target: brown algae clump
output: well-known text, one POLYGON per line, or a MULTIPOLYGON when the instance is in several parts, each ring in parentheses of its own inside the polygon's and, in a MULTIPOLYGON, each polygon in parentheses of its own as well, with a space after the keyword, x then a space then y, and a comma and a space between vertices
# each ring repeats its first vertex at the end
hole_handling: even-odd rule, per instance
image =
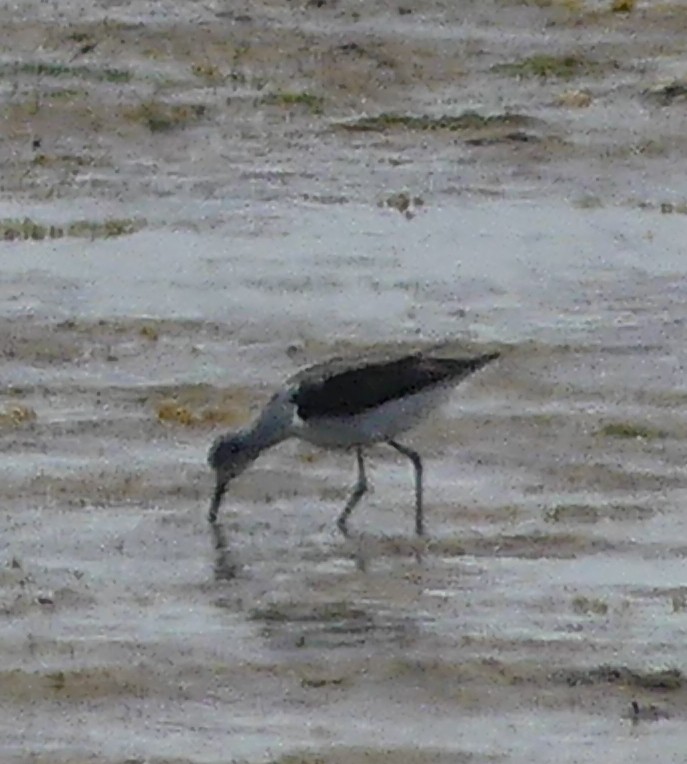
POLYGON ((16 428, 36 421, 37 417, 36 412, 31 408, 22 404, 12 404, 3 411, 0 411, 0 427, 7 428, 16 428))
POLYGON ((244 408, 238 404, 226 403, 215 406, 209 406, 199 410, 195 410, 191 407, 174 399, 167 399, 159 403, 156 408, 157 420, 163 423, 179 425, 185 427, 206 427, 219 426, 234 427, 239 426, 245 422, 246 416, 244 408))

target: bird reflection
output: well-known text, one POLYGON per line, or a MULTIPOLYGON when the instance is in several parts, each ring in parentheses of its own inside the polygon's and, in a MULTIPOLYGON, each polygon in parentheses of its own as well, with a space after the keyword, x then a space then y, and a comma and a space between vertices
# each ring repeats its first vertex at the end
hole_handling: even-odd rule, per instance
POLYGON ((227 546, 226 533, 224 527, 221 523, 217 523, 210 526, 214 547, 214 579, 219 582, 222 581, 231 581, 236 577, 238 570, 238 562, 234 559, 232 550, 227 546))

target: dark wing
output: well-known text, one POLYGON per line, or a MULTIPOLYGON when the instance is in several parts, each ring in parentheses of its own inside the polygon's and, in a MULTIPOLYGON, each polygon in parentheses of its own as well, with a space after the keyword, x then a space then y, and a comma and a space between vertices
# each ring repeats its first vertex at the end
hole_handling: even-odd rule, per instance
POLYGON ((319 373, 313 378, 303 377, 295 390, 293 397, 299 417, 304 420, 314 417, 337 416, 351 416, 381 405, 386 402, 418 393, 427 388, 450 383, 455 384, 498 357, 498 352, 469 359, 451 359, 424 357, 420 355, 407 356, 396 360, 368 364, 363 366, 327 374, 325 365, 316 367, 319 373))

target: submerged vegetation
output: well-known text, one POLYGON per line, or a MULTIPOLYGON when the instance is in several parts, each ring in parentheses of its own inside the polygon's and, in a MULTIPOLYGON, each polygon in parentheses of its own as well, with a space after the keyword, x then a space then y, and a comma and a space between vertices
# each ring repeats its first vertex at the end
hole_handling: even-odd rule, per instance
POLYGON ((22 404, 13 404, 0 411, 0 428, 14 428, 29 424, 37 419, 36 412, 31 408, 22 404))
POLYGON ((418 131, 432 131, 443 130, 455 132, 477 130, 496 127, 521 128, 533 125, 537 122, 534 118, 519 114, 511 113, 483 116, 473 111, 466 111, 459 115, 442 115, 438 116, 420 115, 414 115, 390 112, 384 112, 378 115, 362 117, 352 122, 340 122, 337 126, 350 131, 370 131, 381 132, 394 129, 402 129, 418 131))
POLYGON ((416 207, 420 207, 424 205, 424 199, 419 196, 415 196, 411 197, 406 191, 395 193, 390 195, 380 202, 378 206, 386 206, 397 210, 403 214, 411 213, 412 208, 416 207))
POLYGON ((671 668, 655 670, 635 670, 625 666, 602 665, 598 667, 574 669, 566 669, 555 671, 552 675, 553 681, 561 681, 571 687, 607 684, 621 684, 629 688, 638 689, 672 691, 680 689, 683 685, 683 673, 678 669, 671 668))
POLYGON ((600 428, 597 434, 606 437, 649 440, 665 438, 667 435, 664 431, 639 424, 623 422, 609 423, 600 428))
MULTIPOLYGON (((500 73, 520 77, 529 77, 569 79, 579 76, 587 76, 600 73, 605 67, 598 62, 572 55, 561 56, 541 54, 537 54, 519 61, 494 65, 491 70, 496 73, 500 73)), ((608 62, 605 66, 615 67, 615 62, 608 62)))
POLYGON ((612 13, 630 13, 635 10, 636 6, 636 0, 612 0, 611 9, 612 13))
POLYGON ((0 77, 27 75, 51 77, 69 77, 116 83, 126 83, 131 81, 133 75, 129 71, 122 69, 108 68, 100 68, 93 66, 64 64, 56 62, 18 62, 14 63, 0 63, 0 77))
POLYGON ((47 224, 39 223, 27 217, 22 219, 8 219, 0 220, 0 238, 6 241, 21 240, 33 240, 56 239, 65 237, 94 238, 111 238, 135 233, 145 227, 146 221, 142 219, 116 218, 99 221, 80 220, 65 225, 47 224))
POLYGON ((125 110, 124 117, 130 122, 143 123, 152 133, 165 132, 186 127, 198 121, 206 115, 207 107, 203 104, 169 104, 155 100, 151 100, 125 110))
POLYGON ((287 602, 271 604, 253 609, 250 614, 251 620, 259 620, 267 622, 293 622, 297 623, 310 622, 324 623, 351 620, 365 619, 369 617, 366 611, 343 601, 334 601, 321 603, 311 603, 287 602))
POLYGON ((579 615, 607 615, 609 608, 607 603, 600 599, 596 598, 591 598, 579 595, 573 598, 572 603, 573 612, 579 615))
POLYGON ((226 78, 219 67, 209 62, 204 62, 202 63, 193 63, 191 66, 191 71, 193 75, 205 81, 209 84, 219 84, 226 78))
MULTIPOLYGON (((218 425, 234 427, 244 424, 249 415, 252 401, 251 392, 241 387, 217 392, 205 385, 190 385, 181 389, 167 390, 162 397, 157 397, 152 401, 157 420, 163 424, 187 427, 210 427, 218 425)), ((157 339, 156 334, 149 334, 145 325, 139 331, 140 336, 150 341, 157 339)))
POLYGON ((263 97, 260 102, 266 105, 274 105, 284 107, 300 106, 304 107, 314 114, 323 114, 324 98, 307 91, 280 91, 274 93, 268 94, 263 97))
POLYGON ((199 411, 195 411, 190 407, 176 400, 170 399, 161 402, 156 409, 157 419, 162 423, 179 425, 185 427, 197 427, 222 425, 232 427, 242 424, 245 420, 245 413, 241 407, 229 405, 205 408, 199 411))

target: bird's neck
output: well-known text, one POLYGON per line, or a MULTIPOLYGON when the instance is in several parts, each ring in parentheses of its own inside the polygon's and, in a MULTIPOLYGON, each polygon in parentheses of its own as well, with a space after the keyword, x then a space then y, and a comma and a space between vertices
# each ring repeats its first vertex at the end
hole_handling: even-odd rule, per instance
POLYGON ((281 442, 291 436, 293 413, 292 406, 275 397, 265 408, 249 427, 242 432, 246 447, 255 452, 256 456, 261 452, 281 442))

